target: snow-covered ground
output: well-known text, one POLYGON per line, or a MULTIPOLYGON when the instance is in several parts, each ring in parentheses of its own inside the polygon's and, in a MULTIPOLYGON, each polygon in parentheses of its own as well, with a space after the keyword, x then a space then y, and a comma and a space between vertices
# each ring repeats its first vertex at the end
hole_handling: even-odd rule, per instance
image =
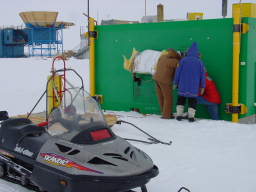
MULTIPOLYGON (((256 125, 243 125, 222 121, 200 120, 194 123, 190 123, 185 121, 179 122, 175 120, 163 120, 154 115, 146 117, 137 114, 121 113, 120 118, 133 123, 162 140, 167 141, 173 140, 172 146, 168 146, 159 144, 155 145, 149 145, 134 143, 137 146, 142 149, 150 155, 160 170, 160 175, 148 184, 150 191, 175 192, 182 186, 189 188, 193 192, 252 192, 256 190, 256 185, 254 181, 256 174, 256 168, 255 164, 256 156, 253 151, 256 144, 256 125)), ((114 126, 115 133, 124 137, 145 139, 145 136, 129 125, 114 126)))
MULTIPOLYGON (((151 180, 148 186, 149 192, 177 192, 180 187, 184 186, 191 190, 191 192, 256 192, 256 186, 255 180, 256 176, 256 154, 253 152, 256 145, 256 125, 248 125, 236 124, 224 121, 199 120, 193 123, 189 123, 186 121, 179 122, 175 120, 167 120, 161 119, 156 115, 150 115, 146 116, 133 112, 115 112, 111 111, 107 113, 115 113, 119 119, 131 122, 159 139, 167 142, 171 140, 173 142, 170 146, 159 144, 148 145, 134 142, 132 143, 149 154, 155 163, 159 168, 160 172, 159 176, 151 180)), ((14 115, 23 114, 29 112, 43 92, 45 88, 45 83, 51 67, 52 59, 28 58, 26 59, 0 59, 0 78, 1 86, 0 93, 1 99, 0 106, 0 110, 8 110, 10 115, 14 115)), ((113 131, 118 135, 127 138, 142 139, 146 141, 147 137, 132 126, 125 124, 113 126, 113 131)), ((79 72, 84 78, 88 90, 88 61, 71 59, 67 63, 79 72)), ((27 192, 28 190, 16 185, 0 180, 0 192, 27 192)), ((44 102, 38 106, 37 111, 43 110, 45 106, 44 102)))
MULTIPOLYGON (((0 110, 8 110, 9 114, 12 115, 23 114, 29 112, 46 89, 46 82, 51 70, 52 62, 51 58, 39 58, 29 58, 7 59, 0 59, 0 80, 1 84, 0 93, 1 99, 0 106, 0 110)), ((89 77, 85 75, 89 74, 88 61, 84 60, 71 59, 66 63, 69 68, 71 65, 73 69, 77 70, 79 74, 83 77, 85 84, 86 89, 88 90, 89 82, 88 84, 89 77)), ((41 111, 39 110, 45 109, 45 102, 41 102, 36 110, 41 111)), ((57 69, 58 68, 63 68, 63 64, 61 61, 57 61, 55 65, 57 69)))

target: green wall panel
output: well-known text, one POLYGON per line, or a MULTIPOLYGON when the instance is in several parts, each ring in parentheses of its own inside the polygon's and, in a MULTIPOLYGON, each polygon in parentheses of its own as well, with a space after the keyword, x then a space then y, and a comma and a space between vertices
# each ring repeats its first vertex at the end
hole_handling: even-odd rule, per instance
MULTIPOLYGON (((204 63, 210 75, 216 82, 222 96, 223 103, 220 107, 221 115, 222 119, 230 120, 230 115, 226 114, 224 110, 225 104, 232 101, 232 57, 233 35, 232 31, 233 27, 233 19, 219 19, 192 21, 182 21, 154 23, 97 26, 98 38, 96 41, 96 93, 104 96, 104 102, 102 105, 103 109, 114 110, 121 110, 128 111, 134 108, 138 108, 142 113, 159 113, 159 108, 156 95, 154 82, 150 75, 139 75, 142 79, 141 86, 134 82, 131 73, 123 69, 123 61, 122 54, 129 58, 133 48, 142 51, 147 49, 160 50, 171 48, 183 51, 187 50, 193 42, 198 42, 204 63)), ((209 117, 204 107, 199 105, 197 116, 205 118, 209 117)), ((251 60, 255 60, 254 56, 245 55, 251 60)), ((256 43, 245 43, 249 46, 256 46, 256 43)), ((176 100, 176 96, 174 93, 174 103, 176 100)))

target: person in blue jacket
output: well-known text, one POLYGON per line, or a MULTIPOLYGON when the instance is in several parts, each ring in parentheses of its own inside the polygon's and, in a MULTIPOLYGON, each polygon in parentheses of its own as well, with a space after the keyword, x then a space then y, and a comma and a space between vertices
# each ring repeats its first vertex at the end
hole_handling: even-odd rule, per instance
POLYGON ((189 49, 186 56, 185 57, 181 59, 180 64, 176 71, 174 81, 174 87, 178 87, 178 99, 176 109, 176 114, 177 112, 176 119, 179 120, 179 121, 183 119, 184 107, 186 103, 186 100, 188 100, 188 118, 189 122, 191 122, 195 121, 195 117, 197 102, 197 98, 200 93, 203 94, 206 84, 206 80, 205 76, 204 65, 201 59, 200 58, 200 54, 197 43, 193 43, 191 47, 189 49))

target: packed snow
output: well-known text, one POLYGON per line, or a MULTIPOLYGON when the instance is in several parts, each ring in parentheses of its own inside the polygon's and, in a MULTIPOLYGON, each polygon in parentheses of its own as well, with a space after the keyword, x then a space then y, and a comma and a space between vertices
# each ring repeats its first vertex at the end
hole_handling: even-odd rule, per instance
MULTIPOLYGON (((130 122, 134 124, 160 140, 167 142, 172 141, 172 145, 154 144, 150 145, 136 142, 131 142, 136 146, 143 150, 150 155, 154 162, 159 168, 160 174, 149 182, 147 186, 149 192, 177 192, 179 188, 183 186, 187 188, 192 192, 256 192, 256 186, 255 181, 256 173, 256 156, 253 149, 256 145, 256 124, 250 125, 237 124, 225 121, 216 121, 199 119, 193 123, 182 121, 160 119, 158 115, 144 115, 134 112, 124 112, 108 111, 106 112, 117 115, 118 119, 130 122)), ((1 68, 0 73, 1 86, 0 93, 1 97, 0 110, 7 110, 11 116, 28 113, 33 106, 44 91, 47 78, 51 69, 52 58, 25 58, 23 59, 0 59, 0 64, 1 68)), ((136 139, 147 140, 148 137, 130 125, 126 124, 112 126, 113 131, 118 135, 122 137, 136 139)), ((82 76, 88 89, 88 60, 81 60, 69 59, 67 64, 79 72, 82 76)), ((0 192, 27 192, 30 191, 18 185, 12 184, 0 179, 0 192)), ((46 107, 43 101, 35 111, 42 111, 46 107)))

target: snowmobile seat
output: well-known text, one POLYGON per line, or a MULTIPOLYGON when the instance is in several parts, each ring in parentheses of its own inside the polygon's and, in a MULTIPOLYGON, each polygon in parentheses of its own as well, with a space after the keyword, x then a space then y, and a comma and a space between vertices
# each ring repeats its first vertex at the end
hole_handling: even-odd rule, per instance
POLYGON ((3 122, 1 128, 2 126, 2 132, 8 133, 12 135, 13 134, 18 136, 16 137, 22 137, 30 135, 36 135, 41 134, 46 131, 45 130, 43 127, 38 126, 34 124, 28 119, 22 118, 18 118, 20 119, 10 119, 3 122))
POLYGON ((12 150, 19 146, 23 143, 27 143, 27 146, 31 148, 35 148, 34 152, 39 146, 41 147, 44 142, 48 137, 47 138, 48 135, 43 127, 38 126, 34 124, 28 119, 23 118, 19 118, 17 119, 9 119, 1 123, 0 136, 0 141, 2 141, 1 145, 5 146, 4 147, 12 150), (25 141, 27 140, 31 140, 31 142, 31 143, 25 141), (35 142, 32 142, 33 138, 35 142))
POLYGON ((32 121, 26 118, 11 118, 7 120, 2 122, 2 124, 1 122, 2 127, 10 127, 24 125, 33 123, 32 122, 32 121))

